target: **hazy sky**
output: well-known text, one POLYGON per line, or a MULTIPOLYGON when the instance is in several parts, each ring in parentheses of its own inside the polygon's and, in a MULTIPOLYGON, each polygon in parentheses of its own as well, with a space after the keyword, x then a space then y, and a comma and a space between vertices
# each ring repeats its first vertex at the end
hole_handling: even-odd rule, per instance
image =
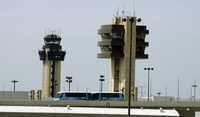
MULTIPOLYGON (((97 32, 101 25, 111 23, 113 14, 115 14, 118 8, 120 10, 125 9, 127 15, 132 15, 133 9, 133 1, 129 0, 0 0, 0 58, 0 90, 11 90, 12 88, 11 80, 15 79, 20 81, 17 85, 17 90, 28 90, 41 88, 42 78, 42 63, 39 59, 38 50, 42 48, 44 35, 53 30, 61 34, 63 38, 62 42, 63 48, 67 52, 65 60, 62 64, 62 89, 65 89, 64 77, 67 75, 72 75, 73 79, 72 90, 86 90, 86 88, 92 91, 98 90, 98 79, 100 74, 104 74, 108 80, 109 74, 109 60, 101 59, 97 59, 97 54, 99 51, 99 47, 97 47, 97 41, 101 39, 97 32)), ((151 74, 153 95, 160 91, 164 94, 166 87, 168 95, 177 96, 177 79, 180 78, 180 95, 184 97, 190 97, 191 86, 195 79, 200 87, 200 83, 199 79, 200 75, 200 55, 199 50, 200 36, 199 29, 200 25, 199 0, 136 0, 135 2, 136 16, 142 18, 143 20, 142 24, 147 25, 150 32, 148 39, 151 45, 146 49, 149 56, 149 60, 140 60, 136 62, 136 84, 144 87, 147 92, 147 73, 144 69, 144 67, 151 66, 155 69, 151 74)), ((197 91, 200 91, 198 87, 197 91)))

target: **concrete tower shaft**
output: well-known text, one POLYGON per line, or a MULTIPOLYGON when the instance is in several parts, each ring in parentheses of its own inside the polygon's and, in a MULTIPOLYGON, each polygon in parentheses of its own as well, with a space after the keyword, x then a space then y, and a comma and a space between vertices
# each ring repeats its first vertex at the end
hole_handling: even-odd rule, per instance
POLYGON ((64 59, 66 52, 62 50, 62 46, 60 45, 61 39, 60 37, 54 34, 51 34, 44 37, 44 43, 45 43, 42 49, 42 50, 39 51, 40 60, 44 61, 43 62, 43 75, 42 92, 42 98, 45 99, 50 97, 54 97, 56 94, 56 93, 60 91, 60 86, 61 68, 61 61, 64 61, 64 59))

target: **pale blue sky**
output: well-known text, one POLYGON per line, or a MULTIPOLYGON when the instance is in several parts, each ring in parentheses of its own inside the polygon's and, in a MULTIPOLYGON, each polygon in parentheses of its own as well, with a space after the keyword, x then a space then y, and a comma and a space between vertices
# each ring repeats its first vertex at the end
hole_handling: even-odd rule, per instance
MULTIPOLYGON (((0 50, 0 90, 11 90, 12 85, 10 82, 13 78, 20 81, 17 86, 17 90, 29 90, 41 87, 42 75, 42 63, 39 59, 38 54, 38 50, 43 46, 43 36, 52 29, 62 34, 63 39, 62 42, 63 48, 67 52, 65 60, 62 65, 62 80, 67 75, 73 75, 73 90, 85 90, 86 86, 90 91, 98 90, 98 82, 99 74, 105 74, 107 79, 109 76, 109 64, 108 60, 101 59, 97 59, 97 54, 100 50, 97 46, 97 42, 101 38, 97 33, 97 29, 99 29, 100 25, 111 23, 112 17, 115 13, 117 9, 125 9, 127 15, 132 15, 133 1, 123 0, 0 0, 0 33, 1 37, 0 50)), ((200 86, 199 76, 200 77, 199 67, 200 65, 200 55, 199 51, 200 35, 199 31, 200 23, 200 10, 199 6, 200 2, 197 0, 188 1, 190 0, 150 0, 136 0, 136 16, 142 18, 143 20, 142 24, 146 24, 150 30, 150 35, 147 37, 150 42, 150 47, 146 49, 149 54, 149 60, 143 60, 137 61, 136 68, 136 84, 147 87, 147 73, 142 69, 147 66, 153 66, 155 69, 151 75, 153 85, 152 89, 154 95, 158 90, 163 92, 166 86, 168 90, 168 95, 177 95, 177 78, 180 78, 181 88, 181 96, 190 97, 190 87, 195 79, 200 86)))

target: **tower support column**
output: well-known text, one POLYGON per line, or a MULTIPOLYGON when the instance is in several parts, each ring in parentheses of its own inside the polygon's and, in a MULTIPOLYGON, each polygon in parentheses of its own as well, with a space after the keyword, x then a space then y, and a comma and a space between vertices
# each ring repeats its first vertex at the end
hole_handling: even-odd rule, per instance
POLYGON ((46 60, 47 61, 43 61, 43 73, 42 88, 42 99, 50 97, 50 85, 51 85, 49 81, 50 75, 50 61, 46 60))

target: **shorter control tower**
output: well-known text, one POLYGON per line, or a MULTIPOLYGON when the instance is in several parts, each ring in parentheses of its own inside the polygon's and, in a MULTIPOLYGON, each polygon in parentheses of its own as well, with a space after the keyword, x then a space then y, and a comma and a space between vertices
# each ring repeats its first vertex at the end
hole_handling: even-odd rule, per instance
POLYGON ((42 99, 46 99, 50 97, 55 97, 56 93, 60 91, 60 87, 61 69, 61 61, 64 61, 64 59, 66 52, 62 50, 62 46, 60 45, 61 39, 61 37, 57 35, 53 34, 50 34, 44 37, 44 45, 42 49, 42 50, 39 51, 40 60, 43 61, 43 75, 42 92, 42 99))

